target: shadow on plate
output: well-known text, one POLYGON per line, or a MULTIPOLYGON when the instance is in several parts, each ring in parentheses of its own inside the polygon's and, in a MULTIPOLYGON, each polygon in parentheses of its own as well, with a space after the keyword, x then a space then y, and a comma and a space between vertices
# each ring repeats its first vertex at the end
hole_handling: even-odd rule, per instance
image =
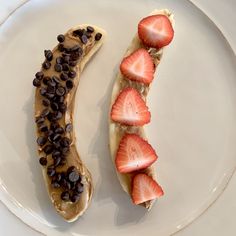
POLYGON ((96 105, 100 108, 100 114, 99 127, 97 130, 96 134, 91 141, 90 149, 92 156, 95 156, 99 158, 98 162, 100 170, 99 169, 100 177, 101 181, 95 190, 94 201, 101 205, 106 204, 111 201, 117 205, 116 212, 114 216, 114 225, 120 226, 130 224, 135 224, 141 221, 147 211, 145 208, 139 206, 135 206, 132 202, 130 198, 122 189, 116 175, 115 168, 110 157, 109 146, 109 128, 108 124, 110 104, 110 100, 113 86, 118 70, 118 66, 114 69, 113 78, 109 84, 105 95, 100 99, 96 105))

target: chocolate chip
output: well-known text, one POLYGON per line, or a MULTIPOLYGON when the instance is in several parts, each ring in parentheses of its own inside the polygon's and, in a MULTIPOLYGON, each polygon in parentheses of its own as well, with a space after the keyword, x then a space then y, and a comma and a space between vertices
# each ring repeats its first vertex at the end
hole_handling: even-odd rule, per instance
POLYGON ((62 96, 66 93, 66 91, 64 87, 61 86, 56 89, 56 94, 61 97, 62 96))
POLYGON ((57 65, 58 64, 62 64, 63 62, 63 58, 61 57, 57 57, 56 60, 57 65))
POLYGON ((53 176, 56 174, 55 167, 52 165, 47 168, 47 172, 48 176, 52 177, 53 176))
POLYGON ((49 69, 51 67, 51 63, 47 61, 45 61, 42 65, 45 70, 49 69))
POLYGON ((65 113, 65 112, 67 108, 66 104, 62 103, 59 105, 59 108, 60 112, 65 113))
POLYGON ((66 87, 69 89, 67 90, 71 90, 73 87, 73 81, 71 80, 67 80, 66 83, 66 87))
POLYGON ((74 61, 79 59, 80 57, 83 53, 83 51, 81 47, 80 47, 75 51, 71 52, 70 56, 70 60, 74 61))
POLYGON ((55 149, 52 153, 52 158, 55 159, 61 155, 60 151, 56 150, 55 149))
POLYGON ((73 66, 72 67, 76 66, 77 62, 75 61, 69 61, 69 66, 73 66))
POLYGON ((37 138, 37 143, 39 146, 43 146, 45 143, 46 145, 47 139, 43 136, 41 136, 37 138))
POLYGON ((43 150, 47 156, 48 155, 51 154, 53 150, 53 146, 50 144, 46 145, 43 149, 43 150))
POLYGON ((51 104, 51 107, 53 111, 57 111, 59 108, 58 104, 54 102, 54 103, 51 104))
POLYGON ((57 40, 61 43, 65 41, 65 36, 62 34, 61 34, 57 36, 57 40))
POLYGON ((56 142, 57 142, 61 139, 61 135, 57 133, 54 135, 54 137, 53 141, 56 142))
POLYGON ((68 174, 68 178, 70 182, 77 182, 78 181, 80 177, 78 173, 76 172, 78 171, 73 171, 68 174))
POLYGON ((55 119, 58 120, 62 118, 62 113, 60 111, 56 111, 55 114, 55 119))
POLYGON ((55 134, 53 133, 48 137, 49 141, 54 142, 56 142, 60 140, 61 138, 60 134, 55 134))
POLYGON ((51 184, 53 188, 60 188, 60 186, 59 182, 55 181, 57 180, 52 180, 51 184))
POLYGON ((74 190, 75 188, 76 182, 70 182, 71 184, 71 190, 74 190))
POLYGON ((69 56, 71 56, 69 55, 71 54, 64 52, 63 51, 62 56, 64 60, 64 57, 69 56))
POLYGON ((55 87, 57 83, 56 82, 53 78, 51 78, 47 81, 47 85, 51 87, 55 87))
POLYGON ((62 178, 62 174, 61 173, 57 173, 55 176, 55 180, 60 183, 60 182, 62 178))
POLYGON ((70 190, 72 186, 71 187, 71 183, 68 181, 66 181, 65 184, 65 188, 69 190, 70 190))
POLYGON ((61 147, 60 142, 53 142, 54 149, 59 150, 61 147))
POLYGON ((42 102, 43 105, 47 107, 50 105, 50 101, 47 99, 43 99, 42 102))
POLYGON ((69 147, 65 147, 61 148, 61 151, 63 155, 67 155, 67 154, 69 151, 69 147))
POLYGON ((94 32, 94 28, 90 26, 87 26, 86 30, 87 28, 87 32, 92 33, 94 32))
POLYGON ((57 122, 52 122, 50 125, 50 131, 51 129, 54 133, 55 131, 58 127, 60 127, 59 123, 57 122))
POLYGON ((80 199, 80 194, 76 193, 73 193, 71 197, 70 198, 71 202, 75 203, 79 201, 78 200, 80 199))
POLYGON ((102 34, 101 33, 97 33, 95 36, 95 40, 98 41, 102 38, 102 34))
POLYGON ((33 81, 33 86, 38 87, 40 87, 41 83, 39 79, 35 78, 33 81))
POLYGON ((63 137, 60 142, 60 143, 62 146, 63 147, 69 147, 71 142, 69 138, 65 137, 63 137))
POLYGON ((47 132, 48 130, 48 128, 46 124, 43 124, 39 125, 39 128, 40 132, 47 132))
POLYGON ((76 72, 72 70, 71 71, 70 70, 68 74, 69 78, 75 78, 76 76, 76 72))
POLYGON ((47 93, 54 94, 56 90, 55 86, 48 85, 47 89, 47 93))
POLYGON ((77 182, 75 186, 75 188, 74 188, 77 193, 82 193, 84 189, 83 184, 79 182, 77 182))
POLYGON ((61 184, 66 190, 70 190, 71 188, 71 183, 64 178, 61 180, 61 184))
POLYGON ((75 166, 72 166, 68 168, 67 171, 67 177, 70 182, 77 182, 80 178, 80 177, 75 166))
POLYGON ((68 201, 70 198, 69 192, 67 191, 65 191, 61 193, 61 199, 64 201, 68 201))
POLYGON ((58 166, 59 165, 61 161, 61 157, 60 156, 55 159, 54 160, 54 166, 58 166))
POLYGON ((40 93, 42 96, 46 96, 45 95, 47 91, 46 88, 42 87, 41 89, 40 87, 40 93))
POLYGON ((41 117, 45 117, 49 114, 50 110, 47 108, 43 109, 43 111, 41 113, 41 117))
POLYGON ((71 132, 73 128, 72 124, 71 123, 67 123, 69 124, 66 124, 65 129, 66 132, 71 132))
POLYGON ((47 76, 43 78, 43 84, 46 85, 47 85, 47 83, 50 78, 50 77, 47 76))
POLYGON ((50 112, 47 117, 47 119, 51 122, 55 121, 55 114, 51 112, 50 112))
POLYGON ((54 122, 50 124, 50 129, 54 131, 59 127, 61 126, 56 122, 54 122))
POLYGON ((38 127, 41 133, 42 132, 47 132, 48 130, 48 128, 46 124, 40 124, 38 127))
POLYGON ((63 44, 61 42, 58 46, 58 50, 61 52, 63 52, 65 49, 63 44))
POLYGON ((70 166, 69 168, 68 166, 67 173, 67 174, 73 171, 76 171, 77 170, 75 166, 70 166))
MULTIPOLYGON (((45 135, 48 139, 53 133, 53 131, 51 130, 47 130, 49 131, 45 132, 45 135)), ((50 141, 50 140, 49 139, 49 141, 50 141)))
POLYGON ((65 96, 55 96, 54 99, 55 102, 59 103, 63 103, 65 98, 63 97, 65 96))
POLYGON ((83 29, 76 29, 78 30, 74 30, 73 33, 74 36, 82 36, 84 34, 85 30, 83 29))
POLYGON ((79 53, 82 49, 80 45, 78 44, 70 48, 70 52, 74 52, 72 53, 77 52, 79 53))
POLYGON ((61 103, 63 103, 65 101, 65 97, 63 96, 57 96, 56 101, 56 102, 61 103))
POLYGON ((57 84, 61 84, 60 83, 59 77, 55 76, 52 76, 52 80, 57 84))
POLYGON ((65 54, 63 58, 63 62, 65 63, 69 63, 70 57, 68 54, 65 54))
POLYGON ((55 117, 55 113, 52 112, 51 111, 47 117, 47 119, 51 122, 52 122, 56 121, 55 117))
POLYGON ((67 63, 63 63, 62 68, 63 71, 69 71, 69 69, 70 69, 68 64, 67 63))
POLYGON ((50 101, 54 96, 54 94, 52 93, 46 93, 45 95, 50 101))
POLYGON ((36 116, 35 122, 38 124, 42 124, 45 120, 45 118, 40 116, 38 116, 37 118, 36 116))
POLYGON ((58 127, 55 131, 55 133, 59 134, 63 134, 64 133, 64 129, 62 127, 58 127))
POLYGON ((46 166, 47 164, 47 158, 46 157, 42 157, 39 159, 39 163, 43 166, 46 166))
POLYGON ((56 94, 59 96, 63 96, 64 95, 66 91, 64 87, 61 86, 56 89, 56 94))
POLYGON ((84 33, 80 38, 81 42, 84 44, 86 44, 88 41, 88 39, 86 35, 84 33))
POLYGON ((68 75, 66 73, 62 72, 60 75, 60 79, 63 81, 69 80, 68 79, 68 75))
POLYGON ((87 31, 86 30, 85 35, 88 37, 86 38, 91 38, 91 33, 87 31))
POLYGON ((44 53, 45 57, 47 60, 48 61, 52 61, 53 57, 53 54, 51 50, 45 50, 44 53))
POLYGON ((44 74, 42 73, 44 72, 40 71, 36 73, 35 76, 36 78, 40 80, 43 79, 44 74))
POLYGON ((62 65, 60 64, 55 64, 54 68, 56 72, 61 72, 62 70, 62 65))

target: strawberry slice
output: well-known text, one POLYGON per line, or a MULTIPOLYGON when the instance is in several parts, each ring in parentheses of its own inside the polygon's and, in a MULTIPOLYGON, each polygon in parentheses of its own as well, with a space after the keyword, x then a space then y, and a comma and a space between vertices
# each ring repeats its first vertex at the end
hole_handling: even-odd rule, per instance
POLYGON ((121 91, 112 107, 111 112, 111 119, 116 122, 127 125, 141 126, 150 122, 150 116, 151 116, 147 106, 139 93, 136 89, 129 87, 127 88, 126 88, 121 91))
POLYGON ((139 136, 135 134, 125 134, 120 142, 115 161, 117 169, 120 173, 127 173, 138 170, 143 169, 148 167, 157 160, 157 156, 155 152, 155 151, 150 144, 139 136))
POLYGON ((154 77, 154 64, 152 58, 149 54, 147 50, 143 48, 137 50, 122 60, 120 67, 121 73, 127 78, 134 81, 141 82, 146 84, 150 84, 152 81, 154 77))
POLYGON ((171 23, 168 17, 164 15, 153 15, 142 19, 139 23, 138 26, 138 33, 139 37, 144 44, 149 47, 157 48, 158 49, 169 44, 172 40, 174 35, 174 31, 171 23))
POLYGON ((160 185, 158 185, 158 183, 149 176, 143 173, 141 173, 134 176, 132 186, 132 194, 131 192, 132 199, 134 204, 140 204, 150 200, 152 200, 161 196, 165 194, 164 193, 160 185))

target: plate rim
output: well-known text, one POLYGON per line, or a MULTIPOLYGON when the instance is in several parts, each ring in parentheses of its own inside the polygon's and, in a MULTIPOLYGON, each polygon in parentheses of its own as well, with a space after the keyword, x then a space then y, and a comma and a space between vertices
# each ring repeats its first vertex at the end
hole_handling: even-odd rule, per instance
MULTIPOLYGON (((41 231, 41 229, 43 222, 37 221, 32 224, 29 216, 33 216, 32 212, 24 207, 8 192, 0 177, 0 202, 4 204, 9 211, 16 217, 25 225, 41 235, 47 235, 41 231)), ((223 187, 216 195, 215 199, 199 214, 191 219, 186 223, 179 228, 177 227, 175 232, 169 235, 171 236, 175 235, 189 226, 198 219, 209 210, 224 192, 231 180, 233 176, 236 172, 236 164, 230 172, 226 178, 225 183, 223 187)), ((215 28, 222 37, 230 50, 233 54, 232 55, 236 65, 236 53, 229 40, 221 28, 199 5, 192 0, 187 0, 191 5, 197 8, 210 22, 215 28)), ((0 22, 0 27, 2 27, 14 13, 23 7, 32 0, 17 0, 19 3, 14 3, 15 7, 11 10, 9 12, 0 22)))

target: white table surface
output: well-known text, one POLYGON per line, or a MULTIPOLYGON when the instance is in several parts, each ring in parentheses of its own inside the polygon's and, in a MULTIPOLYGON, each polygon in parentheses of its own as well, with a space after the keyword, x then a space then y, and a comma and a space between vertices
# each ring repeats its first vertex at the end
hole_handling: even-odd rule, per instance
MULTIPOLYGON (((236 172, 228 186, 224 192, 216 202, 200 217, 189 226, 177 234, 177 236, 212 236, 210 235, 219 236, 236 236, 236 225, 235 221, 236 217, 236 172)), ((219 27, 223 32, 236 53, 236 29, 235 25, 236 21, 236 16, 235 12, 236 8, 236 0, 193 0, 219 27)), ((33 236, 37 236, 41 235, 23 223, 16 217, 0 202, 0 236, 12 236, 16 235, 33 236)), ((7 2, 4 0, 0 0, 0 16, 4 15, 8 12, 1 7, 7 2)), ((6 1, 12 2, 17 0, 8 0, 6 1)))

